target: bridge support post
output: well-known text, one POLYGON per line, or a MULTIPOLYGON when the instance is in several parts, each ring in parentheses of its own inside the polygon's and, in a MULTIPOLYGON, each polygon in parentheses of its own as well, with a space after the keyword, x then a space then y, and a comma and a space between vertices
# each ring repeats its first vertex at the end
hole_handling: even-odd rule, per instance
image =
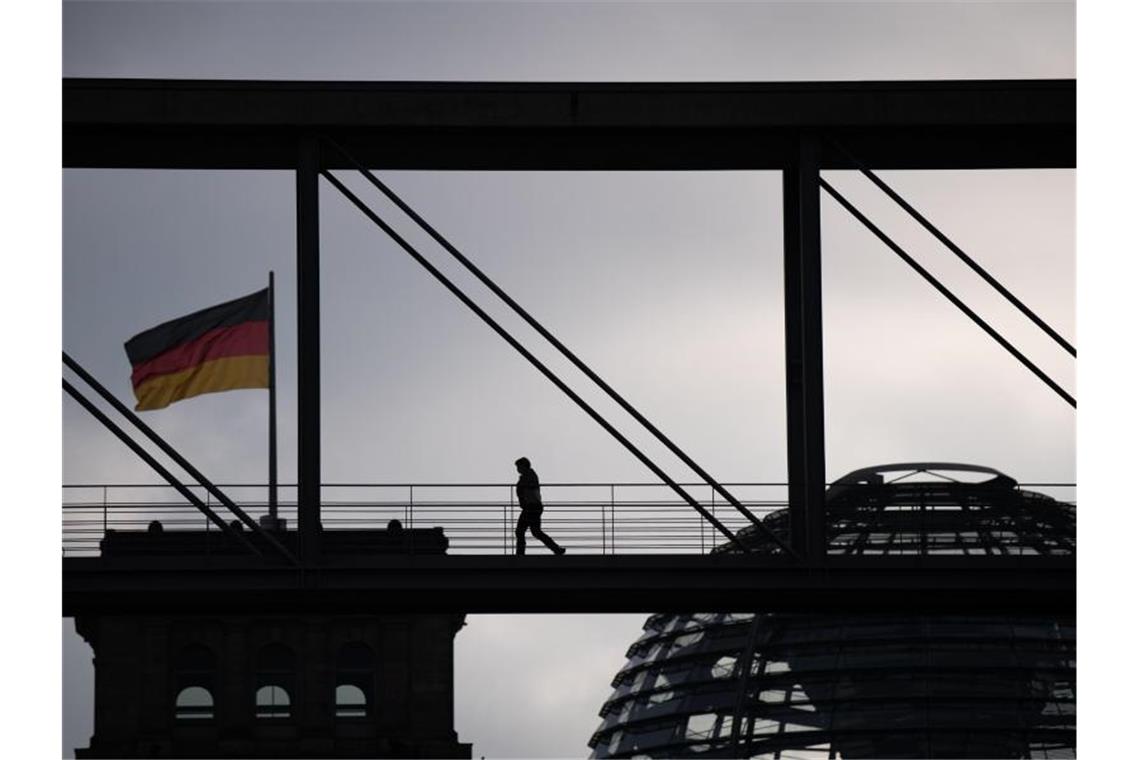
POLYGON ((800 136, 796 163, 783 171, 785 344, 788 491, 791 546, 803 557, 811 561, 822 561, 826 554, 824 495, 825 473, 824 442, 821 289, 820 191, 819 186, 820 148, 818 135, 807 133, 800 136))
POLYGON ((298 523, 299 545, 302 562, 310 563, 320 560, 321 467, 320 380, 319 223, 319 189, 320 151, 316 135, 305 135, 299 139, 296 175, 298 371, 298 493, 298 523))

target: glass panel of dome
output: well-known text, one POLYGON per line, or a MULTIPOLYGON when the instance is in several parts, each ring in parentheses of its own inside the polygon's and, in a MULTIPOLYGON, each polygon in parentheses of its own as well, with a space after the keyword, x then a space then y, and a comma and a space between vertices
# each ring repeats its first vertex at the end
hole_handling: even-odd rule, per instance
POLYGON ((737 695, 735 689, 726 691, 720 683, 712 682, 688 690, 685 708, 686 712, 698 713, 725 712, 727 708, 734 708, 737 701, 737 695))
POLYGON ((705 739, 710 738, 715 727, 717 716, 715 713, 700 714, 690 715, 687 722, 685 735, 687 739, 705 739))
POLYGON ((1001 639, 1006 639, 1017 633, 1014 627, 1004 620, 997 621, 992 619, 967 619, 963 618, 945 622, 930 621, 929 628, 932 635, 950 637, 966 637, 970 638, 989 637, 1001 639))
POLYGON ((818 626, 816 627, 807 627, 796 630, 794 634, 797 640, 805 642, 828 641, 835 641, 841 639, 840 628, 829 626, 818 626))
POLYGON ((1068 658, 1064 652, 1036 651, 1020 651, 1016 653, 1017 664, 1023 667, 1038 669, 1046 669, 1058 667, 1076 667, 1074 663, 1068 658))
POLYGON ((769 704, 784 704, 788 702, 790 698, 789 690, 784 689, 763 689, 756 696, 757 701, 769 704))
POLYGON ((1070 630, 1067 636, 1062 635, 1057 628, 1046 623, 1036 625, 1028 624, 1015 624, 1011 626, 1012 632, 1015 637, 1019 639, 1034 640, 1052 640, 1060 637, 1067 638, 1073 638, 1075 635, 1075 631, 1070 630))
MULTIPOLYGON (((868 644, 856 649, 846 650, 840 654, 839 668, 872 668, 906 666, 921 660, 926 653, 921 647, 899 644, 868 644)), ((802 660, 811 660, 818 668, 834 662, 834 656, 816 655, 802 660)), ((801 659, 797 657, 797 665, 801 659)))
POLYGON ((632 711, 635 701, 636 700, 630 699, 624 703, 618 715, 618 721, 623 723, 628 720, 632 711))
POLYGON ((676 725, 675 720, 632 729, 628 729, 624 732, 617 751, 622 752, 630 752, 643 751, 669 744, 674 738, 676 725))
POLYGON ((785 661, 775 660, 769 660, 764 663, 764 673, 767 674, 781 673, 788 672, 790 669, 789 663, 785 661))
MULTIPOLYGON (((808 655, 797 655, 793 654, 790 658, 794 669, 801 672, 834 668, 837 654, 833 653, 815 653, 808 655)), ((872 664, 873 660, 868 660, 868 665, 872 664)))
MULTIPOLYGON (((940 667, 950 667, 1003 668, 1016 666, 1015 656, 1013 652, 987 649, 983 647, 965 648, 958 650, 949 650, 942 647, 932 647, 929 656, 931 664, 940 667)), ((1051 661, 1056 664, 1056 659, 1051 661)))
POLYGON ((737 660, 736 656, 726 655, 717 660, 713 665, 711 669, 711 675, 715 678, 729 678, 733 673, 737 660))
POLYGON ((1029 758, 1044 758, 1050 760, 1056 759, 1063 760, 1074 760, 1076 756, 1074 750, 1070 748, 1060 748, 1039 746, 1035 747, 1031 746, 1029 758))
POLYGON ((617 730, 611 735, 608 747, 608 753, 612 755, 617 751, 622 735, 622 730, 617 730))
MULTIPOLYGON (((758 755, 753 758, 759 758, 785 760, 828 760, 831 756, 831 749, 829 744, 818 744, 807 747, 781 750, 776 754, 758 755)), ((842 756, 837 754, 837 758, 842 756)))
POLYGON ((782 716, 778 718, 768 717, 758 717, 754 719, 752 733, 756 735, 783 733, 794 733, 819 730, 817 726, 796 722, 790 722, 782 716))
POLYGON ((1075 690, 1070 682, 1060 681, 1052 685, 1051 692, 1053 697, 1057 699, 1075 699, 1075 690))
POLYGON ((627 682, 620 685, 611 694, 607 699, 605 704, 609 705, 632 693, 631 684, 627 682))
POLYGON ((641 635, 630 647, 631 650, 641 645, 646 644, 659 635, 659 631, 651 628, 647 625, 645 630, 641 635))
POLYGON ((895 624, 872 624, 849 626, 844 629, 844 639, 848 640, 896 638, 905 635, 913 635, 913 629, 895 624))
POLYGON ((672 644, 672 651, 676 651, 692 645, 700 641, 704 636, 704 631, 697 631, 689 633, 683 634, 675 638, 672 644))
POLYGON ((817 712, 817 707, 811 702, 807 700, 806 696, 800 691, 798 696, 794 692, 790 694, 791 699, 790 703, 796 706, 792 709, 797 713, 812 713, 817 712))
POLYGON ((848 703, 847 709, 835 711, 832 721, 832 729, 859 729, 916 724, 924 722, 926 717, 922 711, 915 709, 913 705, 892 703, 878 704, 871 702, 856 704, 848 703))

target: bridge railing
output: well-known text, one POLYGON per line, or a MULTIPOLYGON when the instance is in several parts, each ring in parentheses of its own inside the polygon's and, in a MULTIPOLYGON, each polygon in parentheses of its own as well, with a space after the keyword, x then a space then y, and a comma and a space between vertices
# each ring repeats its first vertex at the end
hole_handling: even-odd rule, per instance
MULTIPOLYGON (((726 538, 664 485, 640 483, 544 483, 542 529, 575 554, 706 554, 726 538)), ((512 554, 515 550, 515 531, 520 512, 515 497, 513 483, 483 484, 415 484, 327 484, 322 487, 321 519, 324 530, 382 529, 395 519, 405 528, 444 528, 451 554, 512 554)), ((205 516, 167 485, 112 484, 76 484, 63 486, 62 549, 64 556, 95 556, 107 530, 144 531, 154 521, 161 521, 164 531, 218 531, 205 516)), ((759 518, 787 506, 787 485, 782 483, 725 483, 730 492, 759 518)), ((736 532, 750 522, 704 483, 682 485, 730 530, 736 532)), ((255 520, 269 513, 265 484, 218 484, 221 489, 255 520)), ((296 527, 296 485, 279 486, 278 516, 285 519, 290 530, 296 527)), ((1067 503, 1075 501, 1073 484, 1022 484, 1067 503)), ((190 489, 228 521, 233 518, 201 487, 190 489)), ((541 553, 548 551, 528 532, 528 552, 541 553)))
MULTIPOLYGON (((638 483, 544 483, 542 529, 571 552, 597 554, 628 553, 705 553, 726 539, 665 485, 638 483)), ((395 519, 405 528, 442 527, 449 540, 449 553, 515 553, 515 531, 520 512, 512 483, 486 484, 414 484, 327 484, 322 487, 321 523, 325 530, 382 529, 395 519)), ((77 484, 63 486, 63 553, 67 556, 97 555, 100 541, 108 530, 146 530, 151 521, 161 521, 164 530, 217 531, 217 527, 167 485, 77 484)), ((779 483, 725 484, 758 518, 786 506, 787 486, 779 483)), ((744 527, 749 521, 705 484, 689 484, 687 489, 732 532, 744 527)), ((221 489, 255 520, 269 513, 264 484, 218 484, 221 489)), ((278 516, 294 529, 297 516, 295 484, 279 486, 278 516)), ((201 487, 190 487, 193 492, 228 521, 233 518, 201 487)), ((528 552, 547 552, 544 546, 527 533, 528 552)))

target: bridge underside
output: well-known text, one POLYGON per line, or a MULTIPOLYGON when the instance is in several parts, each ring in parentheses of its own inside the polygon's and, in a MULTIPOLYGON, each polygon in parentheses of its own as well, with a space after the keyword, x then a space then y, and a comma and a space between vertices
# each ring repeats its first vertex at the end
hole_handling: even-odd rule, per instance
POLYGON ((1025 613, 1076 614, 1076 560, 1070 557, 830 558, 825 566, 790 566, 780 558, 724 555, 568 556, 452 556, 333 556, 318 570, 268 566, 257 558, 98 557, 64 559, 63 615, 101 614, 220 613, 240 611, 342 614, 429 612, 508 613, 637 613, 705 610, 795 612, 1025 613))
MULTIPOLYGON (((1073 167, 1076 161, 1075 84, 1072 80, 893 82, 718 83, 400 83, 65 79, 63 115, 63 159, 65 167, 240 169, 297 169, 299 134, 320 134, 333 138, 370 167, 393 169, 552 170, 785 169, 797 163, 801 133, 807 128, 835 137, 870 167, 882 169, 955 169, 1073 167)), ((851 163, 830 145, 824 145, 819 168, 850 168, 851 163)), ((322 156, 324 168, 351 168, 339 156, 322 156)))

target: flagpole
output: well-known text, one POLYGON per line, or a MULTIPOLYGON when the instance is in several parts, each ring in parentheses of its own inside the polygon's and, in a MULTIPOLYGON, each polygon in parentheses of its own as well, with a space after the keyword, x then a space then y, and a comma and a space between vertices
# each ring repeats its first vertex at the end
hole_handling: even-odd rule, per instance
POLYGON ((277 517, 278 500, 277 485, 277 444, 276 389, 275 334, 274 272, 270 269, 268 291, 268 332, 269 352, 268 356, 269 412, 268 445, 269 489, 268 497, 270 524, 275 530, 280 526, 277 517))

